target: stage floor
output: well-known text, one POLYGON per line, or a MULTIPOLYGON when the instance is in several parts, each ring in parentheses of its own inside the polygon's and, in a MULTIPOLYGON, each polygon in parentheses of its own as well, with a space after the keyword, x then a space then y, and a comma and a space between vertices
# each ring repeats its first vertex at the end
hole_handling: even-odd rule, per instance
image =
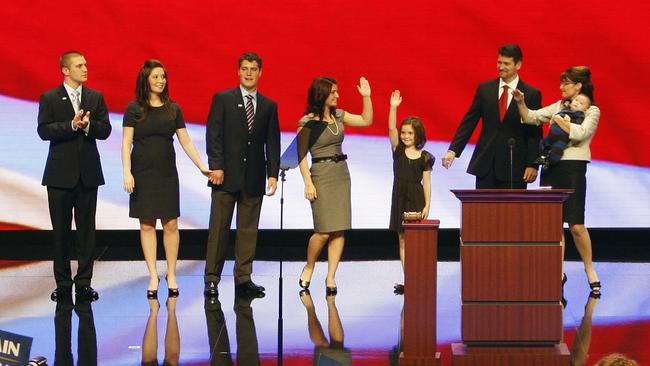
MULTIPOLYGON (((148 301, 145 296, 148 281, 144 262, 96 262, 93 286, 100 294, 100 299, 92 304, 58 305, 48 299, 54 285, 51 262, 0 262, 0 293, 4 294, 0 310, 0 330, 33 337, 31 356, 46 356, 49 366, 54 364, 55 352, 62 357, 71 350, 80 365, 94 365, 94 336, 96 340, 96 358, 99 365, 126 365, 157 364, 166 360, 172 365, 229 365, 236 361, 238 365, 277 365, 281 359, 283 365, 396 365, 403 297, 392 294, 393 284, 401 280, 401 268, 398 261, 341 262, 337 279, 339 292, 336 297, 326 298, 324 281, 327 264, 318 263, 312 282, 310 296, 301 298, 297 282, 303 263, 255 262, 253 280, 267 289, 265 298, 251 301, 235 297, 231 262, 227 262, 218 300, 205 302, 203 295, 203 261, 180 261, 178 268, 180 295, 177 299, 167 299, 164 262, 157 263, 162 279, 158 301, 148 301)), ((605 355, 616 352, 625 354, 642 364, 650 364, 650 355, 647 351, 650 336, 650 263, 596 263, 603 286, 602 299, 589 299, 587 282, 580 263, 570 262, 565 265, 568 278, 564 293, 569 303, 564 312, 564 340, 572 351, 573 365, 591 365, 605 355)), ((460 267, 458 262, 440 262, 438 268, 438 350, 442 353, 443 365, 450 365, 450 344, 460 341, 460 267)))

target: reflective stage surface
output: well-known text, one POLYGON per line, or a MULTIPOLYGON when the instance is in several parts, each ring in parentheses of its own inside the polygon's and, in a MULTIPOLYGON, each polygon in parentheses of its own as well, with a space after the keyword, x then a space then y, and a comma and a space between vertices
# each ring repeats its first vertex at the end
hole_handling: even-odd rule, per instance
MULTIPOLYGON (((56 357, 61 364, 100 365, 193 365, 344 365, 389 365, 397 363, 403 297, 392 294, 393 283, 401 281, 401 267, 398 261, 364 262, 342 262, 337 279, 338 296, 325 297, 326 263, 317 263, 309 294, 299 294, 298 279, 303 263, 255 262, 253 280, 266 288, 266 297, 258 299, 235 296, 232 275, 225 276, 219 287, 219 298, 206 301, 203 296, 203 261, 180 261, 178 267, 180 294, 179 298, 168 298, 163 261, 158 263, 161 279, 159 300, 148 300, 145 295, 148 282, 144 262, 96 262, 93 286, 101 294, 97 302, 51 302, 48 297, 54 286, 51 262, 0 262, 0 289, 3 299, 0 308, 0 330, 33 337, 32 357, 43 355, 52 366, 56 357)), ((568 304, 564 312, 565 341, 572 353, 574 365, 592 365, 603 356, 615 352, 623 353, 642 364, 650 364, 650 357, 645 350, 650 338, 650 263, 596 263, 603 286, 603 296, 597 300, 588 296, 588 286, 580 263, 569 262, 565 267, 569 278, 564 291, 568 304)), ((443 365, 450 365, 450 344, 460 340, 460 267, 458 262, 441 262, 438 266, 438 350, 442 353, 443 365)), ((232 274, 232 262, 227 262, 224 274, 232 274)))

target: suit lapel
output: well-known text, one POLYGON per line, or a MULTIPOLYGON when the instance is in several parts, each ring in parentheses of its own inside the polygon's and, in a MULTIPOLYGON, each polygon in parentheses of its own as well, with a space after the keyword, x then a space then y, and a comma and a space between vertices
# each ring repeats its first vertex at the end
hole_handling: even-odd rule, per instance
POLYGON ((261 112, 263 109, 266 102, 266 98, 261 95, 258 90, 257 95, 257 104, 255 112, 252 130, 252 133, 254 133, 259 125, 259 124, 261 120, 262 113, 261 112))
POLYGON ((80 109, 82 109, 85 111, 89 110, 85 107, 87 106, 90 95, 89 94, 89 89, 82 86, 81 98, 80 105, 80 109))
POLYGON ((495 120, 499 125, 501 122, 499 118, 499 78, 493 81, 492 86, 488 89, 488 93, 487 97, 489 101, 490 111, 489 111, 492 116, 491 120, 495 120))
POLYGON ((59 98, 57 102, 63 110, 67 111, 67 112, 71 119, 74 117, 75 113, 74 108, 65 88, 62 84, 58 90, 58 92, 59 98))
POLYGON ((235 101, 234 106, 237 110, 239 114, 240 118, 240 122, 239 124, 241 129, 247 132, 247 121, 245 109, 245 105, 240 87, 239 86, 234 89, 234 96, 235 94, 234 101, 235 101))

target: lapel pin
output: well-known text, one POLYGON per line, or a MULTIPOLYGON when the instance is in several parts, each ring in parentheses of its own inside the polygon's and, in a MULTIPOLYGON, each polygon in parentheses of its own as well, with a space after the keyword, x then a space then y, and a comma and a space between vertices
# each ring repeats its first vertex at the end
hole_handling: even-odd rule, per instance
POLYGON ((62 97, 62 100, 67 100, 67 97, 62 97))
POLYGON ((242 108, 244 106, 242 104, 238 104, 238 107, 242 108))

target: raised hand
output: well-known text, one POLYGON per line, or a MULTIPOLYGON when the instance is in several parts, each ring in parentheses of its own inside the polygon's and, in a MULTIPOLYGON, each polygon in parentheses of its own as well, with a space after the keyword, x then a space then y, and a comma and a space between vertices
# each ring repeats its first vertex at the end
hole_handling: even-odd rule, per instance
POLYGON ((360 77, 359 84, 357 87, 359 92, 362 97, 370 97, 371 93, 371 89, 368 80, 364 77, 360 77))
POLYGON ((396 90, 392 92, 390 102, 390 106, 393 107, 397 107, 401 104, 402 100, 402 98, 399 90, 396 90))
POLYGON ((513 97, 514 100, 518 103, 520 103, 524 101, 524 97, 525 97, 524 93, 520 90, 515 88, 512 93, 513 97))

